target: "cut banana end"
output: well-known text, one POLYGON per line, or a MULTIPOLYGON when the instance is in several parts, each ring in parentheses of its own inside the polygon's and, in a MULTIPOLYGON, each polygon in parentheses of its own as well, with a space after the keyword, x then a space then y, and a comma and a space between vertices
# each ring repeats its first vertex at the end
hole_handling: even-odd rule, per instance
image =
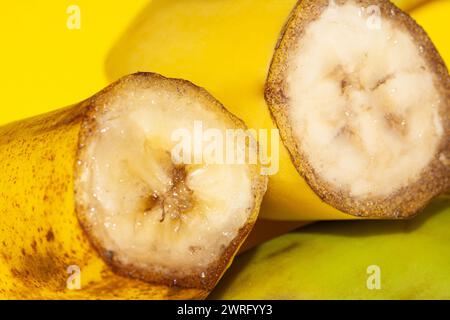
MULTIPOLYGON (((92 103, 91 115, 82 126, 75 183, 77 210, 79 220, 100 254, 119 273, 154 283, 181 287, 211 289, 225 270, 253 226, 266 186, 266 178, 261 176, 259 166, 248 164, 218 164, 203 158, 202 162, 175 164, 172 159, 172 151, 176 146, 173 136, 177 130, 186 130, 194 135, 194 122, 201 121, 204 130, 213 129, 224 133, 230 129, 245 129, 244 124, 227 111, 205 91, 186 81, 169 79, 153 74, 136 74, 123 79, 98 96, 92 103)), ((203 149, 203 144, 193 150, 193 158, 203 149)))
POLYGON ((343 211, 356 216, 394 218, 403 218, 413 216, 434 197, 445 191, 450 184, 450 81, 447 68, 425 32, 406 14, 386 0, 364 0, 318 1, 304 0, 299 3, 292 13, 277 47, 266 86, 266 100, 296 167, 316 193, 326 202, 343 211))

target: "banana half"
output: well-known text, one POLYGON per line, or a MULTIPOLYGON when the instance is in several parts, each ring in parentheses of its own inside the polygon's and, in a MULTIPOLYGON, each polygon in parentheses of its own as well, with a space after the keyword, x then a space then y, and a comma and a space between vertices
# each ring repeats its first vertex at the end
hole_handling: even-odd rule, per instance
POLYGON ((359 216, 402 218, 413 216, 434 197, 445 191, 450 184, 450 79, 445 65, 428 36, 409 16, 398 9, 388 1, 361 0, 321 1, 302 0, 298 3, 286 25, 276 49, 266 85, 265 97, 295 166, 311 187, 324 201, 345 212, 359 216))
POLYGON ((219 164, 206 161, 201 164, 173 164, 171 151, 177 146, 172 138, 173 132, 183 127, 193 131, 194 121, 201 121, 205 129, 219 129, 225 137, 227 129, 245 129, 244 124, 225 110, 219 103, 203 90, 183 80, 169 80, 154 74, 137 74, 121 81, 95 99, 91 113, 82 127, 75 186, 77 211, 80 220, 101 255, 119 272, 148 281, 187 287, 212 288, 251 229, 266 186, 265 178, 260 175, 258 165, 219 164))
MULTIPOLYGON (((174 162, 172 152, 178 143, 172 134, 179 129, 192 134, 195 121, 201 121, 204 129, 213 129, 220 133, 236 129, 244 130, 246 126, 204 90, 184 80, 168 79, 153 73, 138 73, 121 79, 86 101, 71 107, 45 115, 17 122, 0 128, 0 195, 0 242, 3 246, 0 258, 0 298, 94 298, 169 299, 204 298, 217 283, 255 223, 267 182, 258 164, 222 164, 203 158, 194 162, 174 162), (65 291, 68 266, 79 266, 81 277, 81 291, 65 291)), ((247 140, 238 151, 246 152, 257 144, 247 140)), ((196 155, 207 147, 206 143, 196 143, 192 155, 196 155)))

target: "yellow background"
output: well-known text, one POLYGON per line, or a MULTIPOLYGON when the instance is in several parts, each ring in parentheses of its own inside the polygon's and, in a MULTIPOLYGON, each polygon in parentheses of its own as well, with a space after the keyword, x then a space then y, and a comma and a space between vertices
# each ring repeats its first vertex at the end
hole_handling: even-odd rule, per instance
MULTIPOLYGON (((104 62, 108 51, 130 22, 149 0, 116 1, 96 0, 64 0, 52 1, 24 0, 4 2, 0 14, 0 30, 2 47, 0 53, 1 87, 0 124, 41 113, 75 103, 88 97, 108 84, 104 72, 104 62), (81 30, 71 30, 67 28, 67 20, 69 16, 66 12, 69 5, 78 5, 81 11, 81 30)), ((414 10, 413 15, 428 31, 446 61, 450 61, 450 42, 447 37, 450 26, 450 0, 436 0, 433 4, 414 10)))
POLYGON ((104 63, 107 52, 136 14, 144 7, 148 0, 115 1, 97 0, 20 0, 4 2, 0 14, 0 37, 2 45, 0 54, 1 86, 1 102, 0 123, 8 122, 62 107, 87 98, 105 86, 107 82, 104 72, 104 63), (67 20, 69 16, 66 12, 69 5, 78 5, 81 11, 81 30, 73 30, 67 29, 67 20))

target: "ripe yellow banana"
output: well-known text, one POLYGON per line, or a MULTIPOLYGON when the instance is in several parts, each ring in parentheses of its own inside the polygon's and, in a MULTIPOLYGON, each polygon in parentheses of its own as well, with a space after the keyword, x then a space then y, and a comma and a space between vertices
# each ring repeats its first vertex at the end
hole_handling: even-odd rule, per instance
POLYGON ((139 70, 154 70, 166 75, 190 79, 209 90, 251 127, 273 129, 272 116, 277 124, 287 150, 280 147, 279 173, 271 177, 261 214, 263 218, 279 220, 351 219, 357 217, 407 218, 416 214, 432 199, 450 186, 450 160, 449 95, 450 79, 445 65, 425 33, 409 17, 385 0, 318 0, 267 0, 212 1, 202 0, 154 0, 144 11, 111 51, 106 67, 110 79, 139 70))
MULTIPOLYGON (((185 299, 204 298, 220 278, 254 224, 268 179, 260 175, 259 164, 216 164, 204 159, 194 164, 174 164, 170 153, 174 146, 171 135, 179 126, 189 131, 194 121, 202 121, 203 125, 220 131, 245 128, 244 124, 228 112, 208 93, 186 81, 169 79, 154 74, 140 73, 123 78, 89 99, 76 105, 47 114, 0 127, 0 298, 108 299, 113 298, 144 299, 185 299), (178 116, 181 109, 184 117, 178 116)), ((195 148, 193 156, 202 150, 195 148)))
POLYGON ((450 198, 438 200, 429 206, 422 215, 408 221, 372 221, 322 222, 282 236, 268 242, 237 258, 210 298, 215 299, 450 299, 450 252, 448 248, 450 244, 448 229, 450 222, 450 198))

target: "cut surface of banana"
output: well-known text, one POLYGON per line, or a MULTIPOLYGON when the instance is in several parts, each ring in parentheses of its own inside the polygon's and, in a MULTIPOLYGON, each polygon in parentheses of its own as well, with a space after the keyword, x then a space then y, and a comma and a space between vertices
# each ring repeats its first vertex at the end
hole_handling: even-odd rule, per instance
POLYGON ((359 216, 406 217, 415 214, 433 197, 442 192, 449 184, 450 167, 444 162, 450 155, 449 91, 450 83, 448 72, 442 60, 424 31, 407 15, 387 1, 311 1, 301 1, 294 10, 276 50, 266 88, 266 98, 284 141, 292 156, 297 169, 322 199, 343 211, 359 216))
MULTIPOLYGON (((96 115, 84 124, 75 185, 79 219, 100 253, 107 260, 120 272, 149 281, 184 287, 211 288, 221 275, 253 225, 266 185, 266 178, 261 176, 257 164, 227 164, 215 163, 205 158, 201 162, 185 163, 174 163, 172 151, 178 143, 172 138, 177 130, 189 133, 195 142, 194 124, 200 122, 204 130, 212 129, 225 134, 228 129, 245 129, 244 124, 225 110, 220 104, 205 91, 186 81, 169 79, 153 74, 137 74, 126 78, 110 89, 113 94, 105 94, 95 101, 96 115)), ((206 144, 201 140, 192 151, 192 160, 206 149, 206 144)))

